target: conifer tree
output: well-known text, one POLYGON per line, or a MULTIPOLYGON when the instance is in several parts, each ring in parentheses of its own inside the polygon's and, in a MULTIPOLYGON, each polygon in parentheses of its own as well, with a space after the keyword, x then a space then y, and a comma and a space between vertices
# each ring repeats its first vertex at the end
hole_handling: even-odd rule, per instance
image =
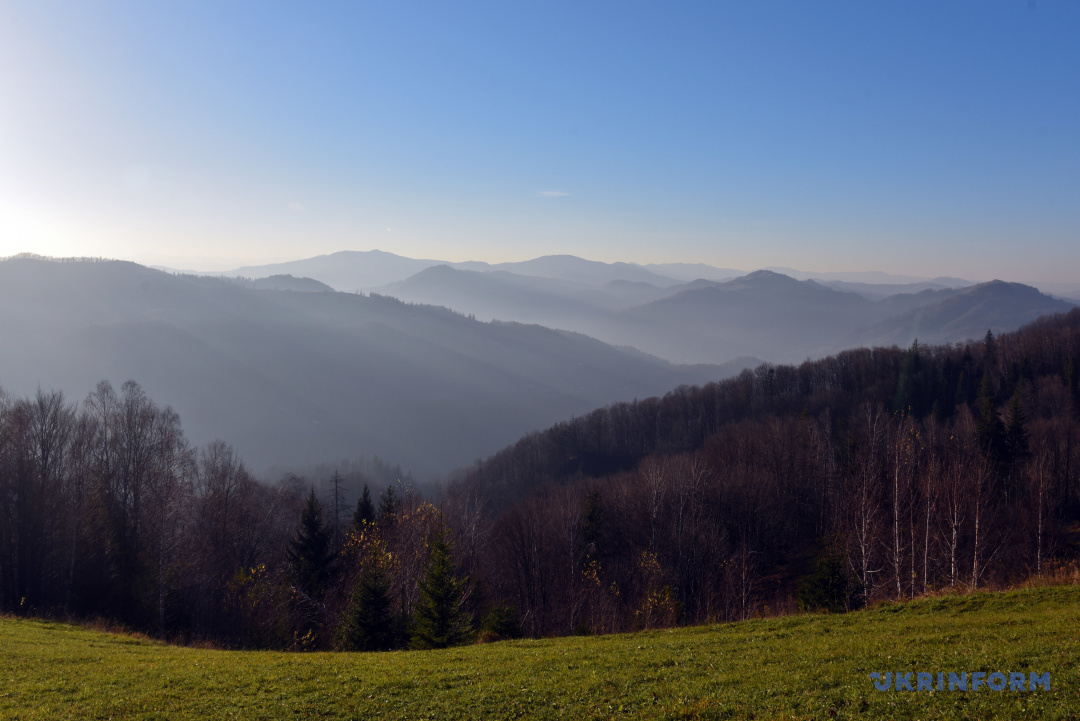
POLYGON ((462 607, 465 582, 456 578, 451 545, 444 526, 440 526, 429 538, 430 554, 424 570, 424 577, 420 584, 420 598, 415 610, 415 623, 411 644, 414 649, 444 648, 465 643, 471 634, 471 622, 462 607))
POLYGON ((358 529, 362 527, 364 523, 374 523, 376 516, 376 510, 372 501, 368 485, 365 483, 355 511, 353 517, 353 526, 358 529))
POLYGON ((400 503, 395 494, 393 486, 389 485, 385 491, 380 496, 380 504, 378 514, 378 519, 381 524, 393 519, 396 514, 399 507, 400 503))
POLYGON ((312 488, 306 501, 297 535, 288 543, 287 558, 292 581, 297 588, 313 599, 321 598, 326 589, 326 585, 330 575, 333 558, 330 533, 324 524, 322 517, 322 506, 312 488))
POLYGON ((977 420, 977 429, 982 450, 995 466, 1002 462, 1005 449, 1005 429, 997 411, 995 397, 988 372, 983 377, 979 394, 979 416, 977 420))
POLYGON ((894 410, 898 413, 910 415, 920 419, 926 412, 923 396, 923 390, 919 382, 919 376, 921 369, 921 360, 918 341, 916 338, 912 345, 904 355, 901 365, 897 389, 894 400, 894 410))
POLYGON ((1022 382, 1017 385, 1009 406, 1005 423, 1002 427, 1002 442, 1001 463, 1003 472, 1002 487, 1003 495, 1006 503, 1017 496, 1019 490, 1022 467, 1031 455, 1026 415, 1021 402, 1022 382))
POLYGON ((992 371, 997 362, 997 342, 992 332, 989 328, 984 338, 985 357, 984 361, 986 372, 992 371))
POLYGON ((347 650, 373 651, 388 650, 393 646, 395 634, 395 620, 391 614, 390 585, 386 572, 380 559, 373 553, 356 586, 341 629, 342 646, 347 650))
POLYGON ((1005 438, 1008 449, 1008 454, 1011 462, 1019 463, 1027 459, 1030 455, 1029 435, 1027 429, 1027 418, 1022 406, 1021 397, 1021 386, 1018 385, 1010 404, 1005 427, 1005 438))

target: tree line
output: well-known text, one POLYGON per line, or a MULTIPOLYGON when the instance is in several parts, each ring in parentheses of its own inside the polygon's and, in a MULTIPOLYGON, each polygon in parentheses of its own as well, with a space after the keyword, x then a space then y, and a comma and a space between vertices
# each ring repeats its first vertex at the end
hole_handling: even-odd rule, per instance
POLYGON ((458 523, 483 529, 462 562, 485 583, 490 596, 519 610, 525 631, 533 635, 621 631, 647 627, 745 618, 758 613, 824 607, 840 612, 876 599, 905 598, 940 589, 1000 586, 1049 572, 1075 557, 1080 505, 1080 310, 1044 319, 997 339, 989 332, 981 342, 935 347, 857 349, 797 366, 764 365, 730 380, 695 388, 682 387, 664 397, 611 406, 527 437, 457 476, 443 505, 465 519, 478 512, 488 523, 458 523))
POLYGON ((0 395, 0 613, 68 618, 104 618, 169 640, 214 642, 229 646, 303 649, 432 647, 462 642, 473 634, 465 603, 469 597, 463 580, 456 577, 447 526, 437 509, 404 484, 387 486, 375 504, 366 485, 354 513, 342 518, 342 476, 335 472, 326 504, 305 478, 286 473, 277 484, 260 483, 248 472, 232 447, 219 440, 197 449, 187 443, 176 412, 154 403, 137 383, 129 381, 118 390, 104 381, 81 403, 69 403, 62 393, 38 391, 32 399, 0 395))
POLYGON ((41 390, 32 398, 0 397, 0 612, 75 618, 107 618, 170 640, 208 640, 233 647, 311 649, 429 648, 497 638, 624 631, 823 607, 839 612, 884 598, 907 598, 934 590, 1002 585, 1054 570, 1075 555, 1080 506, 1080 310, 998 337, 956 346, 858 349, 796 366, 763 365, 733 379, 605 408, 537 433, 454 476, 435 505, 406 482, 368 487, 347 502, 338 472, 321 498, 306 478, 286 473, 274 485, 256 481, 226 442, 191 448, 172 409, 155 404, 134 381, 115 389, 104 381, 80 404, 41 390))

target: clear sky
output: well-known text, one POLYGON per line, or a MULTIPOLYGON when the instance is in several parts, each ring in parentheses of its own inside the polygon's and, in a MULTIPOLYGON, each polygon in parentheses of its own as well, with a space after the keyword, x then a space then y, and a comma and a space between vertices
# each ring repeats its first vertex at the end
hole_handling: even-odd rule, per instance
POLYGON ((776 264, 820 271, 879 269, 908 274, 1069 282, 1080 280, 1080 3, 1070 1, 796 2, 553 2, 367 2, 0 0, 0 256, 20 252, 118 257, 182 268, 217 269, 353 249, 453 260, 514 260, 566 252, 600 260, 703 262, 746 269, 776 264))

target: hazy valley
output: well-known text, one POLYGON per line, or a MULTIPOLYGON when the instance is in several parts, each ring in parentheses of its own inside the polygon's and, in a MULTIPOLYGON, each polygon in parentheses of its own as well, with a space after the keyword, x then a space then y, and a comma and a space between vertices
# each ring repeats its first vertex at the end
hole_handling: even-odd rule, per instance
MULTIPOLYGON (((443 308, 411 305, 390 298, 345 293, 263 289, 282 281, 236 282, 222 279, 176 276, 125 262, 52 262, 30 259, 0 261, 0 361, 3 389, 29 395, 37 388, 63 390, 71 400, 81 400, 103 378, 117 385, 134 378, 157 400, 178 410, 190 439, 201 444, 220 437, 235 445, 250 467, 296 466, 376 454, 427 478, 494 452, 524 433, 616 401, 657 395, 683 383, 699 383, 739 372, 743 364, 684 367, 614 348, 582 335, 515 323, 483 323, 443 308)), ((317 283, 292 279, 289 288, 322 289, 317 283)))
POLYGON ((855 347, 957 342, 1012 330, 1044 314, 1067 311, 1072 305, 1024 285, 998 282, 951 289, 930 281, 858 285, 861 293, 827 286, 854 282, 802 280, 765 270, 726 280, 684 280, 659 274, 721 276, 738 271, 700 266, 641 266, 599 263, 563 255, 497 266, 465 262, 456 267, 376 252, 324 258, 265 268, 270 275, 226 278, 171 274, 124 262, 55 262, 21 257, 0 262, 0 331, 5 389, 22 394, 57 388, 78 401, 100 380, 137 380, 156 399, 177 409, 193 442, 228 438, 252 469, 295 467, 377 455, 427 481, 494 452, 523 434, 611 403, 662 394, 678 386, 720 380, 763 362, 791 363, 855 347), (377 288, 369 292, 334 292, 345 272, 377 288), (283 275, 280 270, 309 270, 320 278, 283 275))

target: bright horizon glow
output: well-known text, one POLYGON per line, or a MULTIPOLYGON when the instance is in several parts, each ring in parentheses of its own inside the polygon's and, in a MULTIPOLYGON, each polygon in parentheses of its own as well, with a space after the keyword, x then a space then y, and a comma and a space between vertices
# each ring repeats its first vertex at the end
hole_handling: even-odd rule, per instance
POLYGON ((685 262, 744 269, 783 266, 814 272, 879 270, 904 275, 1080 284, 1080 161, 1080 5, 1060 2, 869 5, 852 2, 672 5, 547 3, 530 7, 487 2, 417 5, 176 2, 0 0, 0 255, 101 256, 198 271, 222 271, 349 250, 379 249, 408 257, 497 263, 565 253, 607 262, 685 262))

